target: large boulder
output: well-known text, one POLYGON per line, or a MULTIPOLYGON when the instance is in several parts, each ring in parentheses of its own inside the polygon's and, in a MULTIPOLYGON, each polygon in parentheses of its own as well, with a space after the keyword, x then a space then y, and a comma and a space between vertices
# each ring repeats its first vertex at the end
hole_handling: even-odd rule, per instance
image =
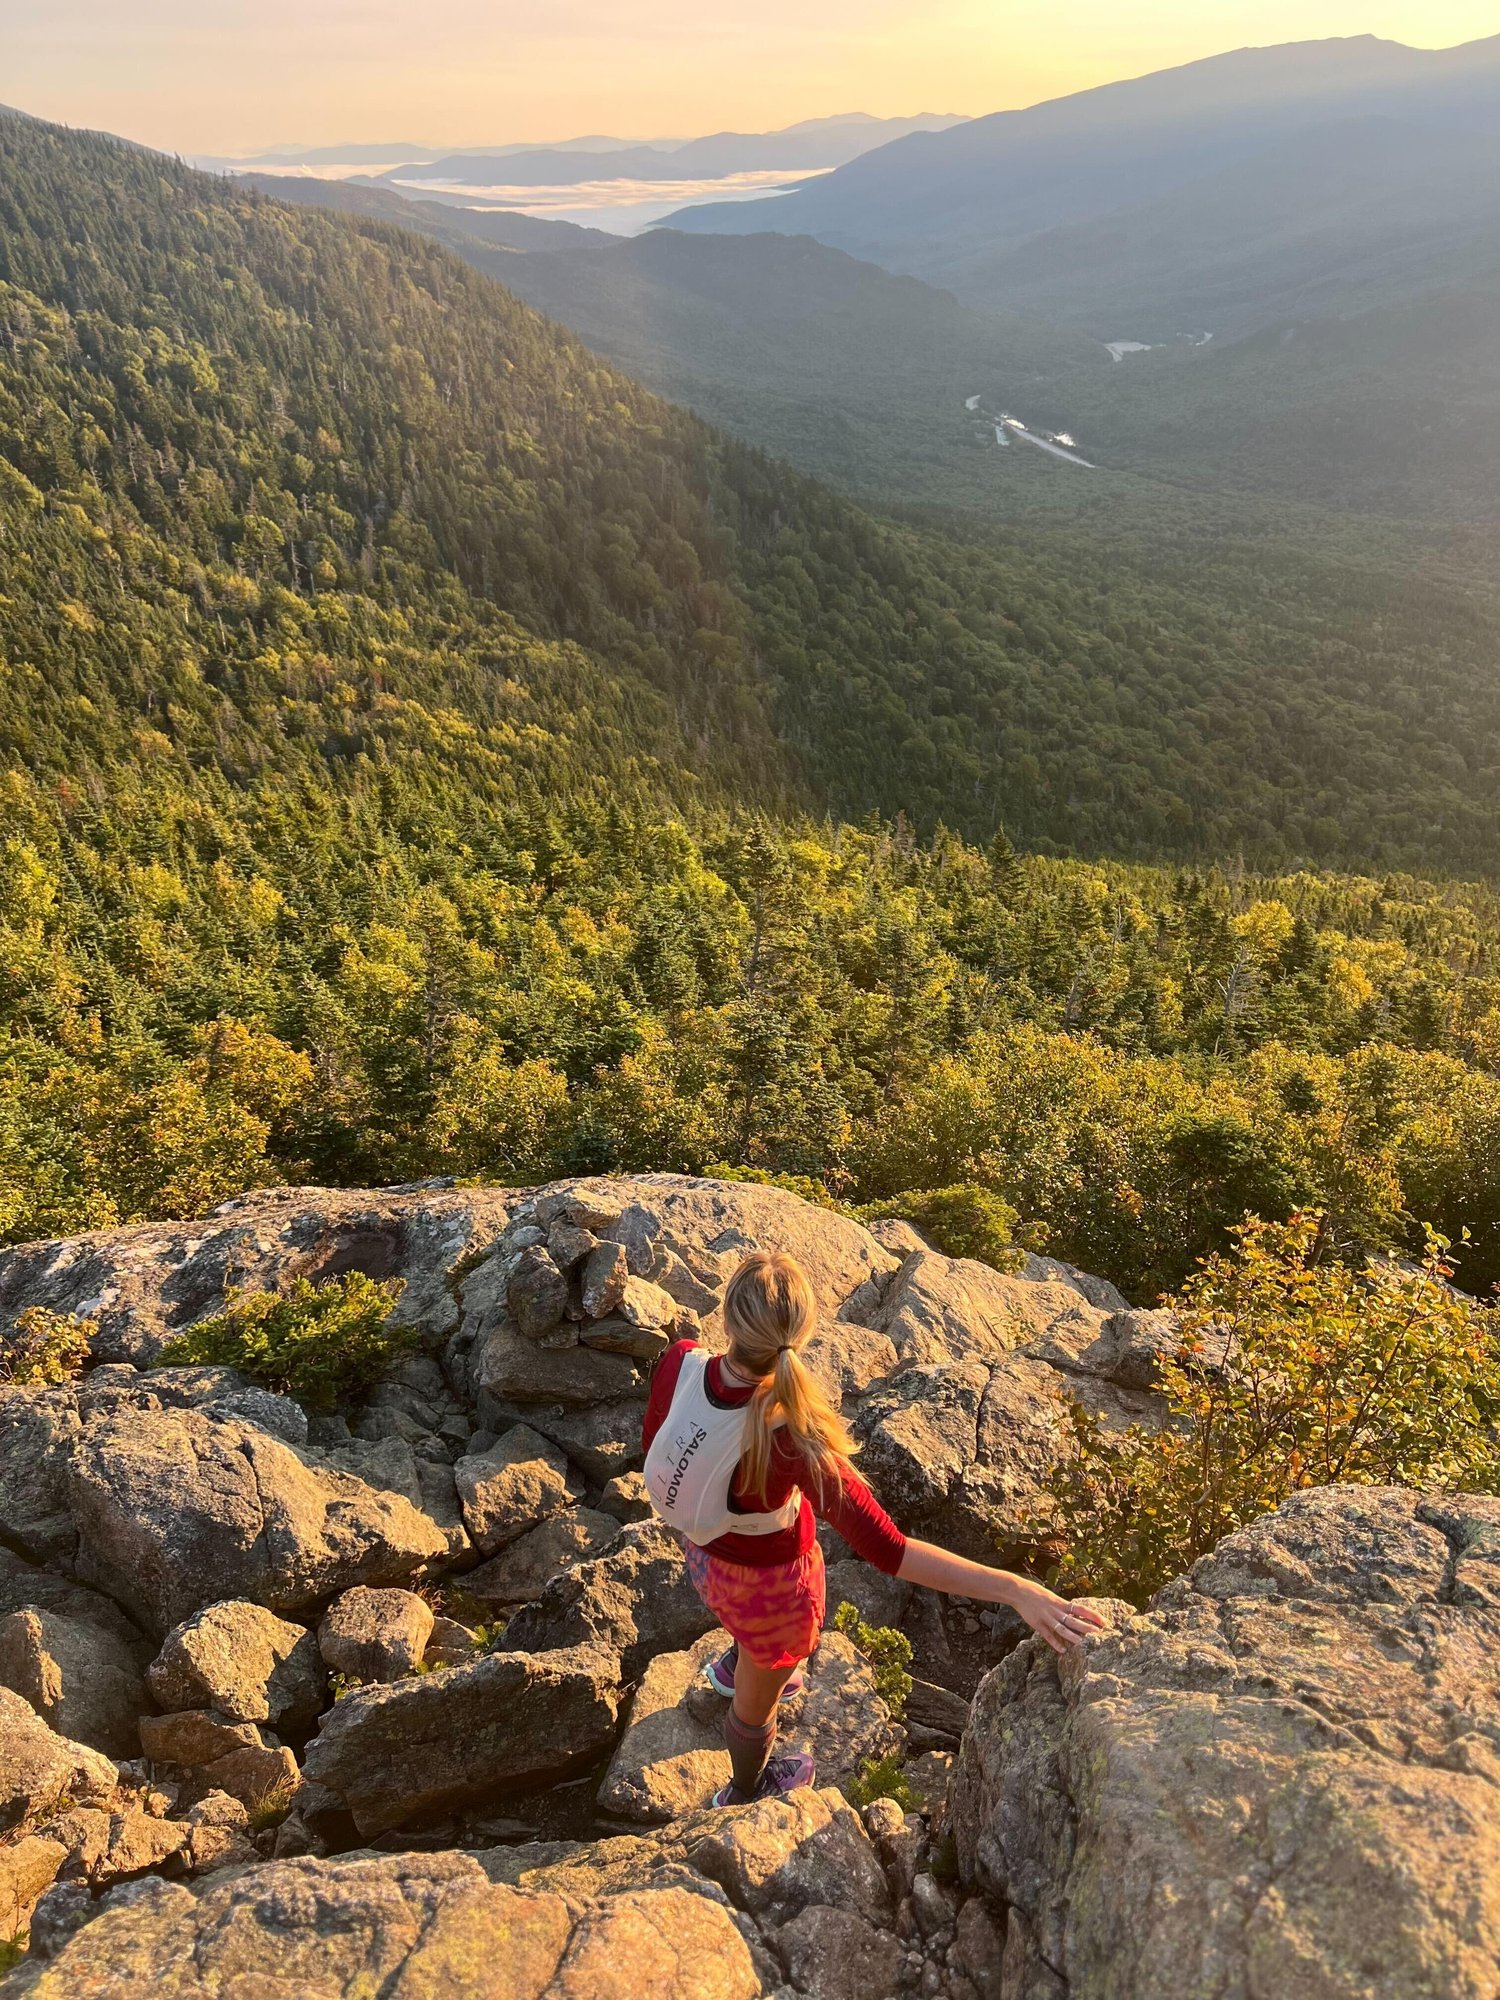
POLYGON ((136 1754, 137 1718, 148 1703, 142 1675, 142 1650, 102 1624, 27 1605, 0 1618, 0 1684, 23 1696, 56 1732, 117 1758, 136 1754))
POLYGON ((554 1578, 537 1601, 526 1605, 506 1626, 503 1645, 533 1652, 580 1646, 595 1646, 620 1656, 624 1680, 635 1679, 658 1654, 685 1650, 716 1623, 689 1580, 678 1539, 654 1520, 626 1526, 603 1554, 554 1578))
POLYGON ((324 1454, 291 1446, 251 1425, 181 1409, 107 1418, 87 1426, 71 1453, 68 1469, 69 1506, 79 1534, 78 1573, 128 1606, 147 1629, 160 1635, 205 1604, 238 1597, 278 1610, 300 1610, 356 1584, 403 1583, 449 1549, 446 1534, 405 1494, 371 1479, 393 1480, 388 1461, 399 1454, 408 1486, 421 1494, 408 1448, 393 1441, 324 1454), (373 1477, 361 1477, 346 1468, 353 1463, 373 1477))
POLYGON ((77 1384, 75 1391, 80 1419, 89 1424, 110 1417, 167 1410, 196 1410, 214 1419, 242 1421, 296 1446, 307 1443, 310 1429, 306 1412, 295 1400, 252 1383, 237 1370, 227 1366, 177 1366, 143 1371, 127 1363, 106 1363, 91 1369, 77 1384))
POLYGON ((422 1659, 436 1619, 427 1602, 412 1592, 358 1587, 336 1598, 318 1627, 317 1642, 324 1664, 333 1672, 358 1682, 388 1682, 412 1673, 422 1659))
POLYGON ((401 1278, 406 1286, 395 1315, 436 1343, 459 1324, 453 1274, 502 1230, 516 1198, 503 1191, 434 1184, 384 1190, 270 1189, 239 1196, 200 1221, 140 1224, 0 1250, 0 1330, 34 1304, 96 1320, 95 1357, 147 1363, 173 1334, 220 1308, 229 1289, 278 1289, 301 1275, 317 1280, 356 1270, 378 1279, 401 1278))
POLYGON ((611 1652, 584 1647, 547 1653, 500 1652, 389 1685, 358 1689, 334 1705, 308 1749, 303 1768, 308 1782, 350 1812, 362 1833, 372 1834, 570 1770, 597 1757, 613 1739, 619 1698, 618 1660, 611 1652))
POLYGON ((231 1599, 207 1607, 171 1630, 147 1672, 151 1691, 160 1707, 169 1712, 211 1709, 234 1722, 265 1723, 294 1730, 309 1725, 324 1704, 326 1680, 316 1638, 304 1627, 283 1619, 256 1603, 231 1599))
POLYGON ((586 1409, 545 1409, 528 1411, 526 1422, 556 1445, 589 1484, 601 1488, 643 1466, 642 1432, 644 1395, 628 1401, 598 1404, 586 1409))
POLYGON ((115 1762, 97 1751, 57 1735, 22 1697, 0 1686, 0 1835, 33 1825, 56 1810, 62 1800, 99 1805, 112 1798, 120 1776, 115 1762))
POLYGON ((64 1844, 41 1835, 28 1835, 0 1848, 0 1946, 26 1940, 35 1906, 56 1879, 69 1854, 64 1844))
POLYGON ((583 1482, 557 1447, 526 1425, 517 1425, 508 1430, 487 1453, 462 1457, 454 1467, 455 1483, 469 1535, 483 1554, 491 1555, 545 1521, 572 1508, 583 1492, 583 1482))
POLYGON ((951 1819, 962 1876, 988 1897, 1005 1922, 1004 2000, 1172 2000, 1276 1993, 1278 2000, 1408 2000, 1416 1994, 1491 2000, 1500 1963, 1500 1592, 1496 1589, 1500 1502, 1484 1498, 1427 1504, 1401 1491, 1333 1488, 1307 1492, 1229 1539, 1138 1616, 1115 1606, 1108 1634, 1061 1662, 1029 1640, 984 1682, 976 1699, 954 1787, 951 1819))
POLYGON ((547 1347, 525 1338, 504 1318, 487 1329, 476 1350, 474 1380, 481 1417, 498 1404, 559 1404, 576 1408, 630 1396, 641 1388, 635 1362, 628 1356, 579 1345, 547 1347))
POLYGON ((464 1588, 473 1596, 493 1605, 512 1605, 537 1601, 543 1596, 554 1577, 603 1551, 615 1540, 621 1524, 617 1519, 586 1507, 576 1507, 545 1522, 506 1546, 495 1558, 464 1575, 464 1588))

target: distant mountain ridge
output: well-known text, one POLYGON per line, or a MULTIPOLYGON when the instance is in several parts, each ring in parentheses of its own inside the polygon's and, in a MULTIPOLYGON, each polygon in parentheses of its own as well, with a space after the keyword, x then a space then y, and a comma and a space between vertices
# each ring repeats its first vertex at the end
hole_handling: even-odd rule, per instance
POLYGON ((866 154, 773 204, 706 205, 671 220, 692 231, 749 233, 766 227, 814 236, 889 266, 958 285, 976 303, 996 303, 981 281, 966 276, 971 260, 1009 249, 1044 231, 1076 224, 1167 195, 1203 174, 1219 172, 1330 120, 1384 115, 1441 127, 1492 125, 1500 108, 1500 37, 1451 50, 1423 51, 1370 37, 1237 51, 1030 107, 975 119, 948 132, 910 136, 866 154))
POLYGON ((917 133, 950 129, 963 121, 950 115, 924 114, 909 118, 875 119, 861 113, 808 122, 776 132, 752 134, 727 131, 676 143, 649 142, 580 154, 564 148, 540 148, 524 151, 476 149, 432 159, 388 172, 383 178, 486 185, 499 178, 516 185, 564 184, 597 179, 673 180, 726 177, 738 173, 769 170, 812 171, 836 168, 874 147, 917 133), (504 173, 497 176, 496 162, 504 161, 504 173))
POLYGON ((426 178, 462 180, 472 173, 493 181, 493 163, 504 160, 513 164, 506 178, 525 183, 640 174, 641 165, 673 159, 678 169, 666 178, 713 176, 762 168, 834 168, 864 151, 915 132, 944 130, 964 121, 960 114, 919 113, 908 117, 883 117, 857 112, 809 119, 766 133, 721 132, 700 137, 631 139, 595 134, 554 141, 524 141, 460 146, 401 141, 355 141, 331 145, 280 145, 241 155, 195 155, 192 163, 204 169, 240 172, 264 167, 273 171, 344 166, 423 168, 426 178), (545 174, 535 163, 546 161, 545 174))
POLYGON ((1370 116, 1327 124, 1157 199, 1053 230, 969 264, 964 288, 981 287, 1011 306, 1084 326, 1102 338, 1123 332, 1144 340, 1166 340, 1191 327, 1209 328, 1222 340, 1279 322, 1367 309, 1429 286, 1477 276, 1485 267, 1500 226, 1500 131, 1432 130, 1392 118, 1370 116))

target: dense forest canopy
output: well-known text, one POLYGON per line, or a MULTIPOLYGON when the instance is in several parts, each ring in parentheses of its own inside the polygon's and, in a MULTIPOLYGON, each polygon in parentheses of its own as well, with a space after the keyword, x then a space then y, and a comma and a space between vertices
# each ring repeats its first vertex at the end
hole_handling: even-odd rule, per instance
POLYGON ((0 1234, 19 1238, 150 1213, 194 1213, 249 1182, 732 1164, 811 1177, 849 1201, 974 1180, 1005 1197, 1031 1239, 1152 1293, 1242 1215, 1320 1202, 1348 1243, 1405 1243, 1417 1216, 1476 1231, 1471 1278, 1494 1276, 1500 1192, 1500 923, 1488 888, 1318 875, 1298 866, 1365 854, 1381 869, 1495 865, 1493 632, 1482 618, 1433 648, 1430 603, 1372 581, 1366 605, 1319 607, 1307 576, 1233 576, 1199 600, 1186 574, 1081 573, 991 532, 951 535, 881 522, 645 393, 437 244, 372 221, 286 209, 136 150, 0 116, 0 1234), (1065 848, 1173 860, 1169 868, 1055 858, 1065 848))

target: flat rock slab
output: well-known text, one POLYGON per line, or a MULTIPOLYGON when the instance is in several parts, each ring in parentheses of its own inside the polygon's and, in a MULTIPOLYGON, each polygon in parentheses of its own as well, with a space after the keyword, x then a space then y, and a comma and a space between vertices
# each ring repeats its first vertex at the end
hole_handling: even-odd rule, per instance
POLYGON ((568 1771, 602 1753, 613 1739, 619 1699, 618 1657, 593 1647, 533 1655, 516 1652, 495 1653, 401 1682, 357 1690, 334 1705, 306 1752, 305 1779, 351 1812, 362 1833, 373 1834, 568 1771))
POLYGON ((1310 1491, 1231 1537, 1139 1616, 1115 1606, 1109 1634, 1060 1663, 1029 1640, 980 1686, 955 1777, 951 1815, 962 1875, 1007 1911, 1006 2000, 1051 2000, 1059 1991, 1132 2000, 1257 1993, 1315 2000, 1492 2000, 1500 1957, 1500 1608, 1462 1587, 1465 1560, 1495 1543, 1500 1501, 1468 1498, 1431 1506, 1395 1490, 1339 1488, 1310 1491))
MULTIPOLYGON (((650 1664, 636 1693, 624 1734, 600 1790, 599 1803, 607 1811, 647 1823, 668 1821, 703 1807, 731 1774, 721 1728, 728 1703, 703 1680, 703 1667, 730 1643, 727 1633, 715 1629, 685 1652, 662 1656, 650 1664)), ((805 1691, 781 1704, 778 1751, 805 1751, 815 1758, 821 1785, 843 1786, 870 1761, 904 1749, 905 1735, 876 1693, 873 1670, 842 1634, 827 1633, 808 1667, 805 1691)))
POLYGON ((166 2000, 200 2000, 204 1994, 264 1996, 264 2000, 367 2000, 377 1992, 388 2000, 635 2000, 641 1994, 672 1994, 675 2000, 755 2000, 762 1988, 751 1954, 730 1913, 710 1896, 676 1887, 622 1894, 571 1910, 558 1894, 525 1892, 492 1881, 469 1854, 287 1860, 191 1885, 159 1883, 106 1897, 99 1912, 50 1962, 25 1966, 11 1990, 43 2000, 134 2000, 147 1991, 166 2000))

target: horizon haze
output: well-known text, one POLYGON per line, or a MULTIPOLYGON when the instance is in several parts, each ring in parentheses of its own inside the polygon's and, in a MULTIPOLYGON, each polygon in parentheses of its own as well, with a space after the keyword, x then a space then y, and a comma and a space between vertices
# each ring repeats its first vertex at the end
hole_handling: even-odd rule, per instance
POLYGON ((1001 18, 977 0, 938 0, 919 11, 902 0, 830 0, 814 15, 783 0, 729 0, 706 13, 679 0, 648 0, 625 11, 588 0, 488 8, 469 0, 435 0, 419 14, 404 0, 269 0, 206 20, 194 0, 148 0, 125 11, 99 0, 4 0, 7 102, 48 120, 110 132, 184 156, 237 155, 383 141, 391 132, 425 148, 543 143, 594 132, 650 144, 652 135, 771 131, 852 107, 882 118, 930 110, 968 116, 1021 107, 1242 47, 1366 34, 1423 48, 1451 47, 1495 32, 1494 13, 1477 0, 1444 0, 1423 9, 1403 0, 1370 9, 1335 0, 1310 6, 1237 0, 1208 17, 1182 0, 1161 0, 1123 15, 1103 0, 1022 1, 1001 18))

